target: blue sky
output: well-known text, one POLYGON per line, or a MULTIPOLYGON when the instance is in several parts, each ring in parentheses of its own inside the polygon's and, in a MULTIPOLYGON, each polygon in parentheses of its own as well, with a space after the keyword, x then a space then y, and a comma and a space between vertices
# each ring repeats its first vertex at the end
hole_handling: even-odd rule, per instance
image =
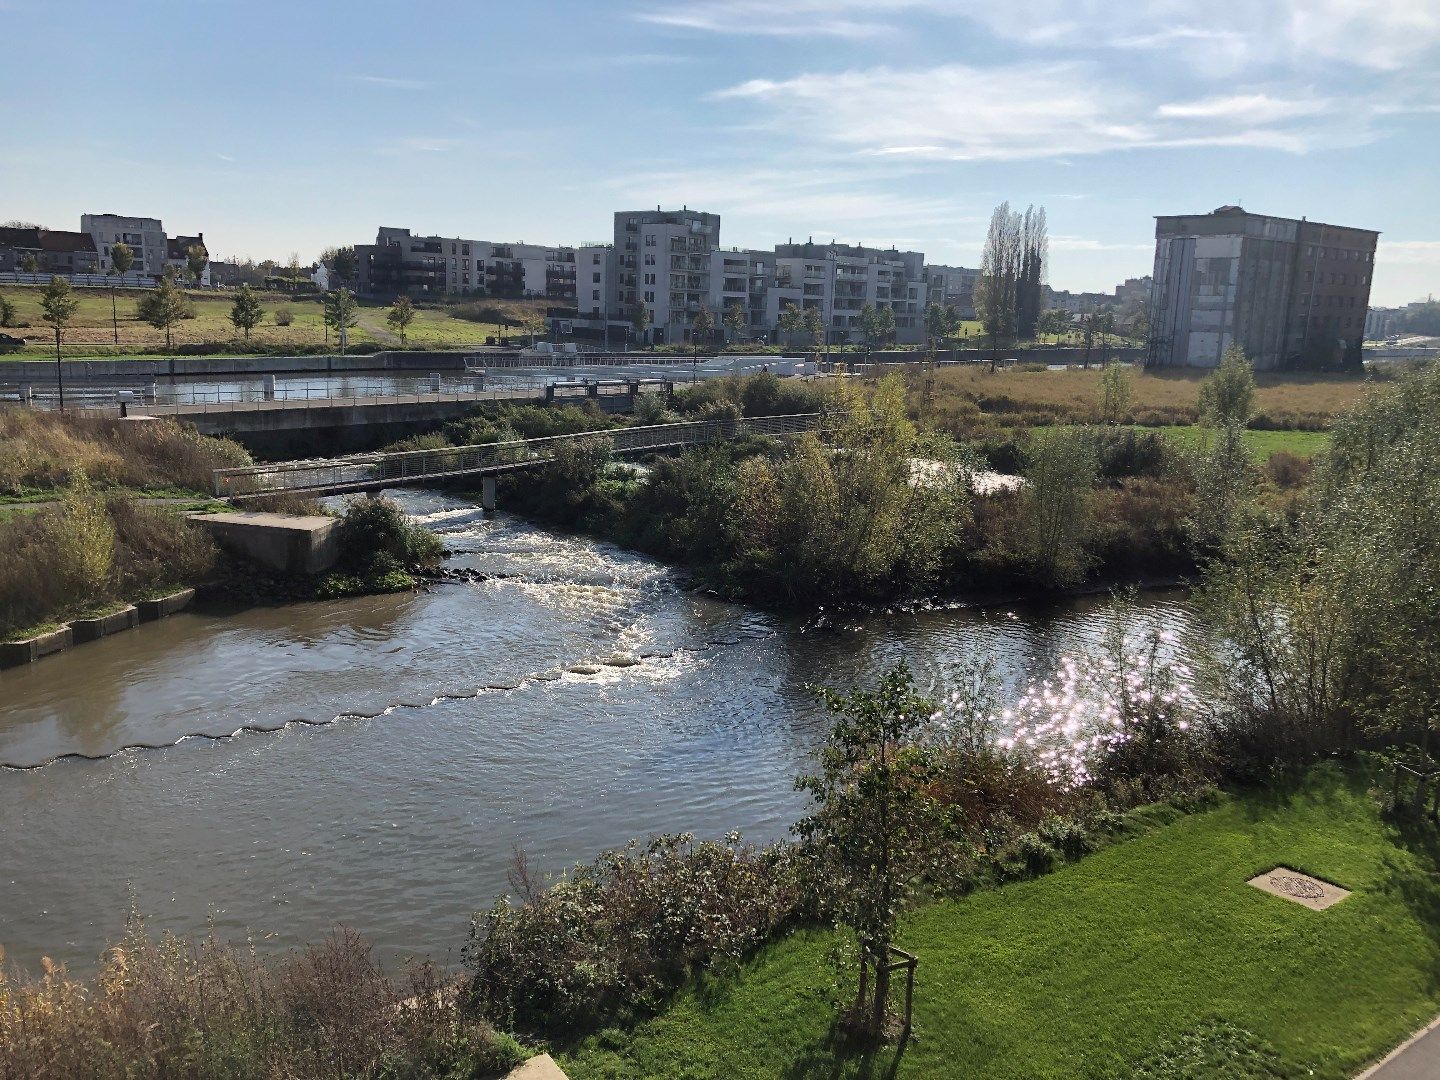
POLYGON ((768 246, 793 236, 920 248, 932 261, 976 265, 990 209, 1001 200, 1048 207, 1053 285, 1100 290, 1150 269, 1154 214, 1205 211, 1222 204, 1382 230, 1373 301, 1399 304, 1440 290, 1440 0, 1009 0, 390 0, 246 0, 0 0, 0 216, 76 229, 82 210, 162 216, 171 232, 203 230, 215 254, 311 258, 327 245, 371 241, 377 224, 483 239, 565 243, 607 238, 613 209, 681 204, 721 213, 724 244, 768 246))

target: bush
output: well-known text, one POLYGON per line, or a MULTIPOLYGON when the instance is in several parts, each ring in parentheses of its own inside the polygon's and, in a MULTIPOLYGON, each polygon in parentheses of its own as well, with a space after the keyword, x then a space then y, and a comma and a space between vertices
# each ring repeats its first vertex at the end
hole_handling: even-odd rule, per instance
POLYGON ((791 844, 757 848, 732 835, 721 841, 696 842, 689 834, 663 836, 603 854, 542 891, 534 883, 520 854, 511 881, 521 903, 498 899, 489 911, 474 916, 464 958, 473 975, 468 996, 481 1013, 494 1020, 552 1031, 580 1030, 656 1008, 696 969, 739 960, 813 906, 803 858, 791 844))
POLYGON ((95 979, 87 986, 47 960, 42 978, 11 981, 0 971, 0 1075, 62 1080, 101 1078, 223 1077, 247 1080, 282 1080, 289 1077, 468 1077, 502 1073, 526 1056, 518 1045, 483 1021, 461 1013, 445 973, 426 962, 412 966, 403 980, 391 980, 377 964, 369 947, 353 931, 339 930, 323 943, 268 965, 253 953, 210 940, 193 947, 167 936, 156 941, 135 921, 126 937, 107 954, 95 979))
POLYGON ((288 306, 280 306, 275 309, 273 313, 273 317, 275 325, 281 327, 288 327, 293 323, 294 317, 293 309, 288 306))
POLYGON ((338 564, 343 570, 382 586, 378 591, 392 591, 413 586, 414 580, 409 578, 402 584, 392 575, 414 565, 432 565, 440 560, 444 546, 434 533, 409 521, 400 506, 391 499, 360 496, 347 499, 345 514, 337 530, 340 553, 338 564))
POLYGON ((1266 464, 1265 471, 1270 480, 1278 487, 1287 489, 1300 487, 1309 476, 1312 469, 1312 462, 1308 459, 1302 458, 1287 451, 1275 451, 1270 456, 1266 464))

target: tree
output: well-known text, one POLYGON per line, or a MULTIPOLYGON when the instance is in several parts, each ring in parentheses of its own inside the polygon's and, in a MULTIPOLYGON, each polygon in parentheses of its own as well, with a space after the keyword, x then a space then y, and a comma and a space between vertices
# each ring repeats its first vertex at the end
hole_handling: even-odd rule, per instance
POLYGON ((322 252, 320 261, 329 267, 333 285, 347 286, 355 281, 358 267, 357 256, 353 246, 331 247, 322 252))
POLYGON ((416 313, 412 302, 408 296, 401 295, 395 300, 386 316, 387 324, 399 334, 402 347, 406 342, 406 332, 409 325, 413 322, 416 313))
POLYGON ((811 338, 813 345, 818 350, 826 339, 826 330, 820 306, 816 305, 803 309, 802 324, 805 331, 811 338))
POLYGON ((357 311, 358 305, 354 295, 344 288, 325 294, 323 301, 323 319, 326 326, 336 331, 342 357, 348 344, 348 330, 356 325, 358 320, 357 311))
POLYGON ((880 333, 882 320, 874 306, 867 302, 862 307, 859 316, 859 324, 866 353, 867 364, 872 345, 880 333))
POLYGON ((1129 408, 1133 388, 1129 366, 1114 360, 1105 365, 1100 378, 1102 421, 1111 424, 1119 424, 1124 418, 1129 408))
POLYGON ((263 320, 264 310, 248 284, 242 284, 232 303, 229 319, 235 327, 243 332, 245 339, 249 340, 251 332, 263 320))
POLYGON ((1202 382, 1199 395, 1199 406, 1202 423, 1218 427, 1233 421, 1245 426, 1252 418, 1255 383, 1252 364, 1241 347, 1233 344, 1226 349, 1216 370, 1202 382))
POLYGON ((692 322, 692 332, 693 340, 697 347, 703 342, 709 342, 715 326, 715 321, 707 305, 701 304, 692 322))
POLYGON ((1011 212, 1007 201, 993 210, 982 255, 981 268, 975 291, 975 303, 985 332, 991 339, 991 349, 998 349, 1001 340, 1013 337, 1016 332, 1017 291, 1024 251, 1020 216, 1011 212))
POLYGON ((15 305, 6 297, 0 294, 0 328, 7 328, 12 326, 15 320, 16 312, 15 305))
POLYGON ((879 330, 879 339, 882 344, 893 342, 896 332, 896 322, 893 307, 886 305, 879 308, 877 314, 879 330))
POLYGON ((118 346, 118 312, 114 276, 122 276, 130 270, 134 260, 132 249, 126 243, 118 242, 111 248, 110 265, 107 275, 111 277, 112 308, 112 325, 114 344, 118 346))
POLYGON ((834 909, 837 922, 855 932, 862 968, 851 1020, 856 1030, 875 1039, 886 1032, 890 953, 898 917, 911 905, 923 874, 937 863, 941 845, 951 830, 952 818, 928 790, 937 773, 934 755, 915 738, 934 710, 932 705, 915 694, 910 670, 902 663, 883 677, 876 691, 857 690, 848 695, 819 691, 826 708, 837 717, 819 753, 820 773, 797 778, 797 788, 810 793, 810 811, 794 828, 795 833, 816 846, 835 886, 834 909), (874 973, 873 994, 868 987, 870 971, 874 973))
POLYGON ((291 292, 298 291, 301 272, 301 265, 298 252, 292 252, 289 257, 288 264, 288 272, 291 283, 291 292))
POLYGON ((1043 304, 1048 252, 1048 238, 1045 208, 1028 207, 1020 224, 1020 263, 1017 277, 1015 301, 1016 305, 1015 321, 1017 338, 1024 340, 1032 339, 1036 332, 1038 318, 1043 304))
POLYGON ((1040 579, 1053 587, 1067 588, 1081 583, 1091 560, 1087 548, 1095 483, 1098 471, 1094 442, 1088 429, 1073 427, 1053 428, 1033 439, 1025 472, 1028 483, 1023 493, 1022 516, 1025 552, 1040 579))
POLYGON ((21 269, 25 272, 31 274, 37 273, 39 269, 39 264, 34 254, 27 252, 20 260, 21 269))
POLYGON ((793 344, 793 335, 802 331, 805 326, 805 317, 803 311, 791 301, 785 301, 781 309, 778 320, 778 329, 787 336, 787 344, 793 344))
POLYGON ((173 347, 173 328, 192 314, 190 302, 177 282, 173 268, 169 268, 162 276, 157 288, 151 291, 137 302, 137 316, 154 328, 164 331, 167 351, 173 347))
POLYGON ((638 295, 635 301, 635 309, 632 315, 632 323, 636 334, 637 348, 644 342, 646 333, 651 324, 652 318, 650 310, 647 304, 641 300, 638 295))
POLYGON ((186 261, 187 271, 193 286, 198 287, 209 261, 208 253, 204 247, 198 244, 192 244, 186 250, 186 261))
POLYGON ((728 309, 724 317, 724 324, 735 340, 742 338, 748 326, 748 319, 746 311, 740 301, 735 300, 728 309))
POLYGON ((69 283, 59 276, 52 276, 50 283, 46 286, 41 295, 42 318, 54 328, 57 371, 57 383, 60 411, 64 411, 63 367, 61 360, 61 344, 63 331, 78 310, 79 300, 74 296, 69 283))

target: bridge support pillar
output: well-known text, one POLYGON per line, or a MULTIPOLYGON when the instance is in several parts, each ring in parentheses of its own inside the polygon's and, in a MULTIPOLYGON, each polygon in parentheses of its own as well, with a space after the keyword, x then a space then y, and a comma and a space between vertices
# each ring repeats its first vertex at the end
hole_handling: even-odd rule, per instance
POLYGON ((486 517, 493 516, 496 510, 497 498, 497 477, 493 475, 484 475, 482 479, 482 511, 486 517))
POLYGON ((276 379, 274 375, 263 375, 263 396, 264 400, 275 400, 276 396, 276 379))

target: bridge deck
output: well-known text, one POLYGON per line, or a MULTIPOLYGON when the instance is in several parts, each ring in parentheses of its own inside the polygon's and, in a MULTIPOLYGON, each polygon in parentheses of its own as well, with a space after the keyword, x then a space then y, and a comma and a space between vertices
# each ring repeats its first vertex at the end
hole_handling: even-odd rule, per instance
POLYGON ((823 429, 822 414, 795 415, 728 420, 693 421, 470 446, 374 454, 217 470, 213 474, 216 497, 238 500, 279 493, 330 495, 441 481, 469 475, 494 474, 542 465, 553 460, 558 446, 584 439, 604 440, 613 454, 637 453, 694 446, 752 436, 783 437, 823 429))

